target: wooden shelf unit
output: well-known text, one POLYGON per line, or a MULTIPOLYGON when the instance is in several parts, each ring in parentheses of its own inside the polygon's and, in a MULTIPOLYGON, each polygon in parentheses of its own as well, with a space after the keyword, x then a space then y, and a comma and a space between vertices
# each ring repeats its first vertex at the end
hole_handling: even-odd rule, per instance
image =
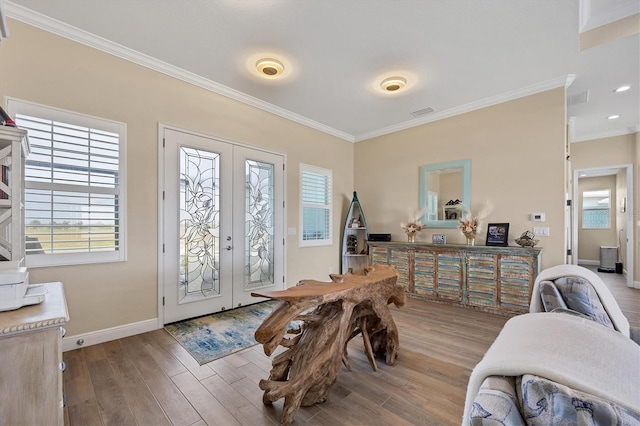
POLYGON ((491 312, 510 315, 528 312, 531 293, 535 279, 539 271, 539 260, 542 249, 536 248, 476 246, 389 242, 369 242, 371 264, 393 265, 399 272, 398 284, 404 286, 408 296, 450 303, 491 312))
POLYGON ((348 273, 363 274, 365 269, 369 264, 368 246, 367 242, 368 238, 368 232, 364 213, 355 191, 345 220, 341 251, 341 274, 348 273), (355 243, 355 247, 349 243, 349 239, 355 243))
POLYGON ((24 168, 25 160, 29 152, 29 144, 26 130, 7 126, 0 126, 0 260, 16 261, 21 262, 25 255, 24 220, 24 168))

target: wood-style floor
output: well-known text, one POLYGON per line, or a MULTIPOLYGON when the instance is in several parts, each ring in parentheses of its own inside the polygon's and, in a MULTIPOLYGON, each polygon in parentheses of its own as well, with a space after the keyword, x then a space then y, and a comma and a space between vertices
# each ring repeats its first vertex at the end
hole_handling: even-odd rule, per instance
MULTIPOLYGON (((269 406, 262 405, 262 392, 258 387, 259 380, 268 377, 271 364, 259 345, 201 366, 164 329, 67 352, 62 355, 68 367, 63 376, 67 403, 64 410, 66 425, 266 425, 280 424, 282 399, 269 406)), ((435 303, 410 299, 402 309, 390 308, 399 329, 401 347, 396 365, 389 366, 378 360, 379 373, 372 371, 363 352, 361 340, 355 339, 349 345, 349 358, 354 371, 343 369, 324 404, 300 408, 294 423, 300 425, 403 425, 460 425, 467 383, 472 369, 489 347, 508 318, 472 310, 435 303)), ((615 274, 602 274, 633 325, 640 326, 640 290, 630 289, 620 283, 615 274)))

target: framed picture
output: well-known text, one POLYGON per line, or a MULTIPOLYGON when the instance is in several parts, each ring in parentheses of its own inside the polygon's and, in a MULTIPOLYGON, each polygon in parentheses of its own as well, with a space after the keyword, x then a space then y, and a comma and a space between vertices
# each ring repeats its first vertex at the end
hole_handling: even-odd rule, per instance
POLYGON ((489 246, 508 246, 508 237, 509 223, 490 223, 487 228, 486 245, 489 246))

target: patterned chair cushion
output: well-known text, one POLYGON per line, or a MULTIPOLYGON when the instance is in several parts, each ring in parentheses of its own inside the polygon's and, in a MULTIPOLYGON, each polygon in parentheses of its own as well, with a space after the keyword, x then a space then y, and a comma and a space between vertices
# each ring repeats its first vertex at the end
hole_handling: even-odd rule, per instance
POLYGON ((597 294, 593 288, 590 282, 583 278, 574 276, 557 278, 554 282, 568 308, 585 315, 591 319, 609 328, 614 329, 613 325, 597 294))
POLYGON ((528 425, 538 425, 542 426, 555 425, 599 425, 603 426, 616 425, 640 426, 640 413, 632 411, 591 395, 571 389, 565 386, 534 375, 524 375, 516 378, 516 388, 519 400, 522 405, 522 416, 528 425))
POLYGON ((539 289, 543 305, 546 312, 550 312, 556 309, 566 309, 567 306, 563 298, 558 289, 553 282, 549 281, 542 281, 539 285, 539 289))
POLYGON ((499 426, 503 425, 508 426, 525 426, 520 414, 517 399, 514 377, 496 376, 489 376, 483 382, 474 400, 470 416, 471 416, 471 426, 499 426))

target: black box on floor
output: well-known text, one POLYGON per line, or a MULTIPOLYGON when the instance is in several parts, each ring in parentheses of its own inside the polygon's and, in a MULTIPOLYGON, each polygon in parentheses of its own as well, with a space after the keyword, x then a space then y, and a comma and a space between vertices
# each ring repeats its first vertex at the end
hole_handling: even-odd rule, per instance
POLYGON ((615 272, 618 274, 622 274, 623 272, 623 266, 622 262, 616 262, 615 265, 615 272))

